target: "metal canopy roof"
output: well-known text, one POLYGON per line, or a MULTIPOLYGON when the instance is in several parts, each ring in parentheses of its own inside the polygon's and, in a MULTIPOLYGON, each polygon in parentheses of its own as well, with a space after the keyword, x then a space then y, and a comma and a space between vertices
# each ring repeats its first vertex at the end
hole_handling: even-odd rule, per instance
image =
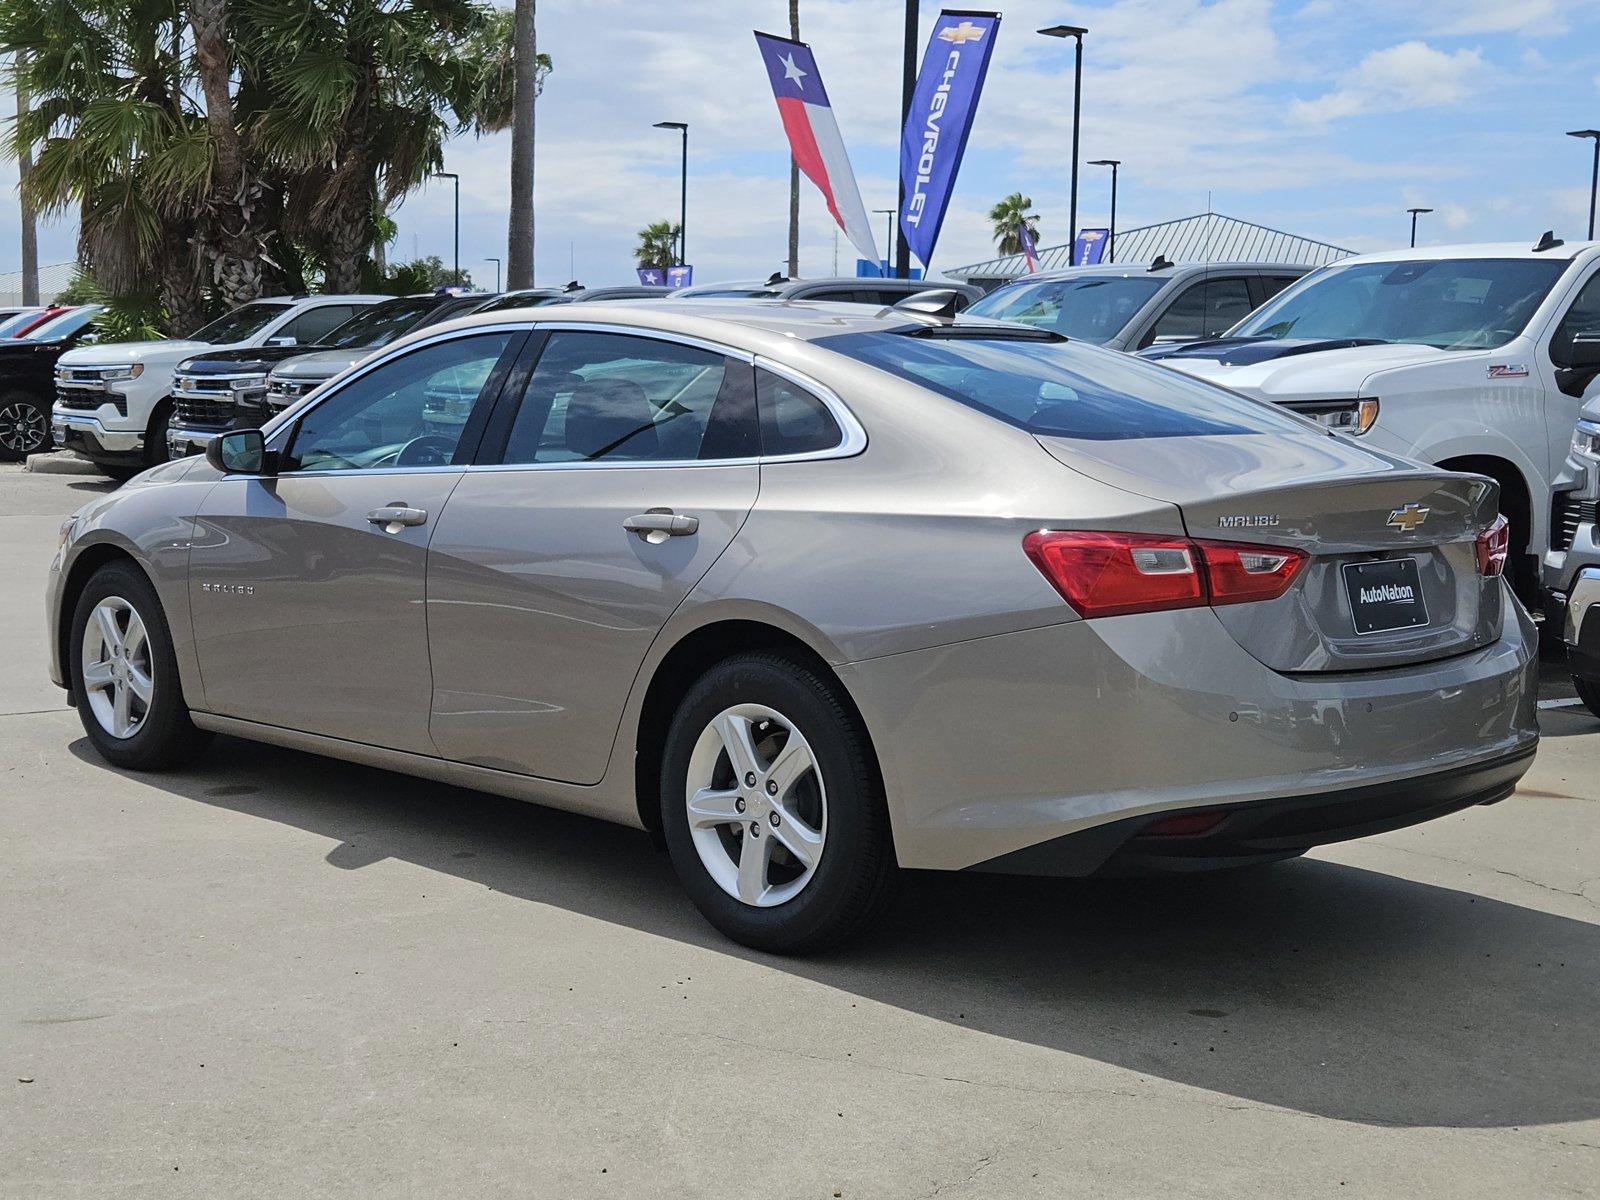
MULTIPOLYGON (((1160 253, 1175 263, 1239 261, 1277 262, 1318 266, 1354 255, 1354 251, 1217 213, 1205 213, 1151 225, 1121 230, 1115 235, 1116 262, 1150 262, 1160 253)), ((1012 278, 1028 273, 1024 256, 1017 254, 944 270, 943 274, 960 279, 1012 278)), ((1039 270, 1070 267, 1070 245, 1059 245, 1038 250, 1039 270)))

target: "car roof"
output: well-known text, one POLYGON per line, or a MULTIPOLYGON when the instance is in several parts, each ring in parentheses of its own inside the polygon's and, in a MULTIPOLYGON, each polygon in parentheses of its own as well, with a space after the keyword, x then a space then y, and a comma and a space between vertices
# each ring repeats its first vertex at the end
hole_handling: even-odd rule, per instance
POLYGON ((1072 278, 1122 278, 1148 276, 1163 279, 1173 279, 1203 272, 1239 270, 1308 273, 1315 268, 1311 265, 1260 260, 1236 260, 1217 262, 1179 262, 1152 271, 1152 263, 1146 261, 1076 266, 1043 271, 1007 280, 1006 285, 1072 278))
POLYGON ((329 303, 358 301, 376 303, 402 298, 390 295, 374 294, 318 294, 281 295, 257 297, 253 302, 289 305, 307 303, 329 303))
POLYGON ((1570 241, 1543 251, 1535 251, 1536 239, 1513 242, 1459 244, 1399 249, 1356 256, 1339 260, 1331 265, 1342 266, 1355 263, 1463 259, 1496 259, 1519 258, 1567 261, 1586 251, 1600 249, 1600 241, 1570 241))

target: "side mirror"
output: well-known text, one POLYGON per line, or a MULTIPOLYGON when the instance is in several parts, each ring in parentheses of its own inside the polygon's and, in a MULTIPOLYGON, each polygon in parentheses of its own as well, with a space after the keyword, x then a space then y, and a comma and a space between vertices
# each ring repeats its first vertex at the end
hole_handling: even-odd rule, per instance
POLYGON ((1600 370, 1600 332, 1587 332, 1574 335, 1567 365, 1571 369, 1583 371, 1590 370, 1600 370))
POLYGON ((266 344, 275 347, 293 347, 298 345, 298 341, 295 337, 287 335, 281 335, 268 338, 266 344))
POLYGON ((267 457, 264 436, 258 428, 226 432, 215 437, 207 444, 205 456, 209 464, 225 474, 262 474, 265 470, 267 457))

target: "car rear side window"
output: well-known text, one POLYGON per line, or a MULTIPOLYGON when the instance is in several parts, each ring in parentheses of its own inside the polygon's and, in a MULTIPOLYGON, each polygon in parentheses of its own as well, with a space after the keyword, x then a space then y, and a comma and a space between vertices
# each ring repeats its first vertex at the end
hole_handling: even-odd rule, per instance
POLYGON ((503 460, 507 464, 614 462, 673 462, 752 457, 756 451, 756 425, 749 366, 710 350, 654 338, 598 332, 558 331, 551 334, 532 372, 512 426, 503 460))
POLYGON ((975 336, 929 337, 873 332, 818 339, 817 345, 922 386, 938 394, 1038 435, 1095 440, 1313 432, 1305 422, 1272 407, 1130 356, 1064 342, 1044 342, 975 336))
POLYGON ((767 458, 821 452, 833 449, 842 443, 844 435, 837 421, 824 403, 809 391, 774 373, 758 368, 756 372, 756 390, 761 429, 761 454, 767 458))

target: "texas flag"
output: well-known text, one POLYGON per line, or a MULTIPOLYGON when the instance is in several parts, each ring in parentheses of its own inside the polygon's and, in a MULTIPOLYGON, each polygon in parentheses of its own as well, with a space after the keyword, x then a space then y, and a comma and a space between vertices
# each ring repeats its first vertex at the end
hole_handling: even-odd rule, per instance
POLYGON ((821 190, 832 216, 864 259, 877 263, 879 256, 855 178, 811 50, 805 43, 758 32, 754 34, 766 66, 792 153, 801 171, 821 190))
POLYGON ((1038 266, 1036 240, 1033 233, 1026 220, 1021 220, 1019 224, 1018 236, 1029 274, 1037 272, 1038 266))

